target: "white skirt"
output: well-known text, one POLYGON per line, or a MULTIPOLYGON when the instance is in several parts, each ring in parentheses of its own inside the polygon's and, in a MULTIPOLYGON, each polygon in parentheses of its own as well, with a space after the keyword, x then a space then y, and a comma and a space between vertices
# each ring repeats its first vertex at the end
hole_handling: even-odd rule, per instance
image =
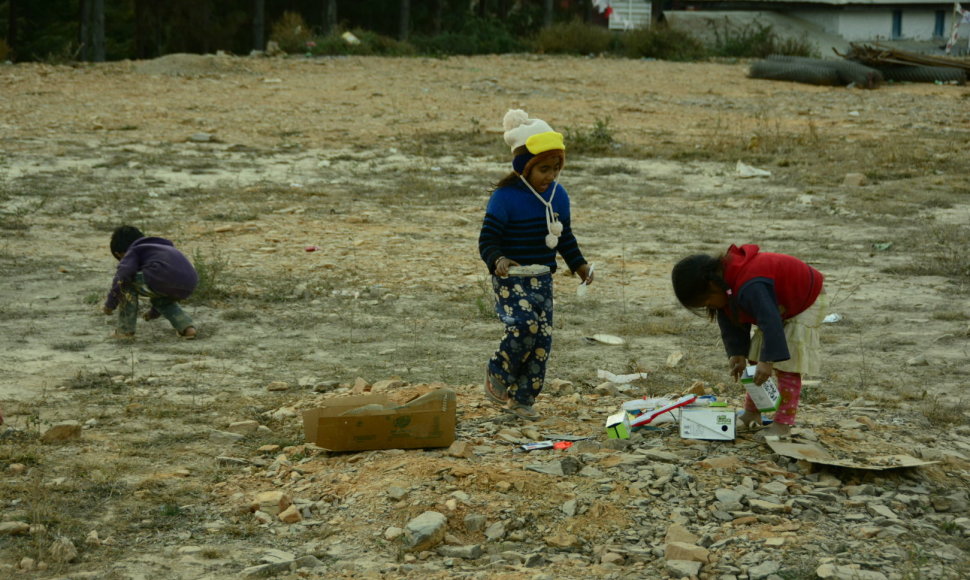
MULTIPOLYGON (((813 304, 805 311, 783 322, 783 329, 790 355, 788 360, 773 363, 773 368, 786 372, 817 376, 820 370, 821 361, 819 331, 828 310, 828 302, 824 289, 813 304)), ((752 339, 748 359, 758 361, 763 345, 763 334, 760 328, 753 326, 752 339)))

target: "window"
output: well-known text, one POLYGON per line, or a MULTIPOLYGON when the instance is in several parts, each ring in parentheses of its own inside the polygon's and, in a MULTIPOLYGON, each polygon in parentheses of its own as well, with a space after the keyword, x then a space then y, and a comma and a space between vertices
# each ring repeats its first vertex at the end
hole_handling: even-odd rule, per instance
POLYGON ((892 29, 891 38, 895 40, 896 39, 900 39, 902 36, 902 10, 893 10, 892 15, 892 29))
POLYGON ((943 38, 945 35, 945 17, 946 13, 942 10, 935 11, 935 19, 933 36, 936 38, 943 38))

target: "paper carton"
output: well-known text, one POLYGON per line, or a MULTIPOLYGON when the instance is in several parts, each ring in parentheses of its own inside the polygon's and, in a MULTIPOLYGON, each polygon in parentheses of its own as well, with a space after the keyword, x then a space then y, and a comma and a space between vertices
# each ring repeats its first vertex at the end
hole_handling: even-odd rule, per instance
POLYGON ((622 411, 608 417, 606 421, 606 431, 609 439, 629 439, 630 435, 630 427, 628 421, 627 413, 622 411))
POLYGON ((740 380, 746 391, 761 412, 773 412, 777 410, 781 397, 774 377, 771 377, 760 386, 754 384, 753 379, 755 372, 756 366, 752 365, 747 367, 740 380))
POLYGON ((680 412, 680 434, 682 438, 691 439, 718 440, 735 440, 735 409, 724 407, 683 407, 680 412))
POLYGON ((456 396, 454 391, 449 389, 437 389, 404 405, 397 405, 382 394, 340 397, 326 401, 323 406, 303 412, 304 429, 306 441, 331 451, 358 451, 363 450, 447 447, 455 440, 456 418, 456 396))

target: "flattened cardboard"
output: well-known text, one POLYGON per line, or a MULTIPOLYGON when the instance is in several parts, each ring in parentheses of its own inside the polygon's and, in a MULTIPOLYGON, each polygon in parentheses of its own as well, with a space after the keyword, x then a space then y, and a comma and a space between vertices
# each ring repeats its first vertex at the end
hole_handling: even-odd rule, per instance
POLYGON ((687 439, 716 440, 735 440, 735 413, 733 409, 722 407, 683 407, 680 413, 680 437, 687 439))
POLYGON ((359 451, 366 450, 447 447, 455 440, 456 420, 456 397, 454 391, 440 388, 442 392, 422 403, 419 399, 399 407, 382 394, 340 397, 326 401, 324 406, 306 411, 303 414, 305 440, 319 447, 334 451, 359 451), (380 411, 357 415, 340 416, 347 411, 372 404, 378 404, 390 408, 380 411))
POLYGON ((866 457, 864 461, 848 459, 841 459, 833 455, 821 445, 815 442, 799 443, 766 438, 766 442, 772 450, 780 455, 814 463, 846 468, 869 470, 884 470, 900 468, 925 466, 940 463, 937 461, 924 461, 905 454, 870 456, 866 457))

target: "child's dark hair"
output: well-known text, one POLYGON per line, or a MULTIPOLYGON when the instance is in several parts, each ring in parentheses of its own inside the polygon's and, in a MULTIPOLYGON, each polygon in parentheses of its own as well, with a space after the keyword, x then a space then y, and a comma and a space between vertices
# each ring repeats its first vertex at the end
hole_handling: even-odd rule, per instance
POLYGON ((115 229, 112 235, 110 243, 110 249, 113 255, 124 255, 133 242, 145 236, 137 227, 125 225, 115 229))
POLYGON ((723 256, 712 256, 704 254, 696 254, 682 259, 674 266, 671 276, 672 283, 675 294, 680 303, 687 308, 699 314, 703 311, 712 320, 716 317, 717 309, 704 306, 704 302, 711 292, 711 283, 726 291, 730 289, 723 277, 724 264, 723 256))
POLYGON ((494 189, 498 189, 509 186, 521 184, 521 180, 518 173, 513 171, 501 179, 494 187, 494 189))

